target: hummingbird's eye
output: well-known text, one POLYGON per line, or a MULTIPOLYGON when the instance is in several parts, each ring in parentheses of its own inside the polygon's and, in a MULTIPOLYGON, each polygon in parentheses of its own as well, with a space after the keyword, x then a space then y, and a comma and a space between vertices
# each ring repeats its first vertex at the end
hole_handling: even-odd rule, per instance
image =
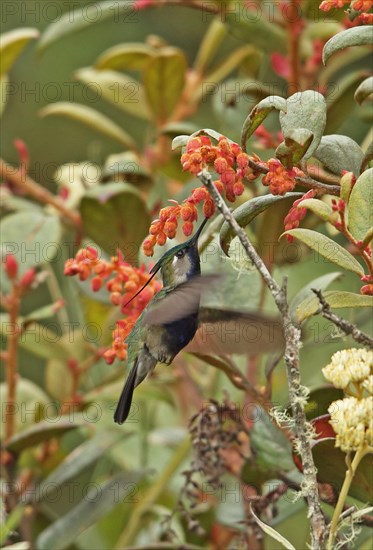
POLYGON ((177 251, 175 255, 177 258, 181 258, 185 255, 185 251, 184 250, 181 250, 177 251))

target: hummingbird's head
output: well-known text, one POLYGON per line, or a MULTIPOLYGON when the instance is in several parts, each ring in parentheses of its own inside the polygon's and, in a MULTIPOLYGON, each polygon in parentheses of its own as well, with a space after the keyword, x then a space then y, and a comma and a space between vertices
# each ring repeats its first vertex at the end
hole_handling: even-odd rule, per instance
POLYGON ((200 274, 200 259, 198 251, 198 239, 207 221, 207 217, 205 219, 193 237, 184 243, 176 246, 171 249, 163 255, 150 272, 155 274, 160 268, 164 286, 177 286, 185 282, 191 278, 200 274))

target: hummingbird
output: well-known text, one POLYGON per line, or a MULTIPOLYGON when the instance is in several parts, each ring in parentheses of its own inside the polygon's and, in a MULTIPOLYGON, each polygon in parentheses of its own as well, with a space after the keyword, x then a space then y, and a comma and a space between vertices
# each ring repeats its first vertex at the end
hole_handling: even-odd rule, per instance
POLYGON ((209 219, 205 218, 195 235, 187 241, 172 248, 163 255, 150 272, 151 276, 142 288, 131 299, 135 298, 160 270, 164 286, 152 299, 139 317, 126 340, 128 344, 128 364, 131 369, 119 399, 113 420, 119 424, 123 424, 129 415, 134 390, 158 364, 170 365, 177 354, 185 348, 189 351, 206 353, 208 348, 212 348, 216 354, 247 352, 249 343, 250 354, 258 351, 258 326, 261 334, 259 345, 267 351, 277 351, 283 344, 283 336, 281 323, 260 315, 234 311, 200 307, 201 294, 213 285, 221 278, 217 275, 201 275, 200 258, 198 248, 198 238, 209 219), (263 339, 263 328, 267 334, 263 339))

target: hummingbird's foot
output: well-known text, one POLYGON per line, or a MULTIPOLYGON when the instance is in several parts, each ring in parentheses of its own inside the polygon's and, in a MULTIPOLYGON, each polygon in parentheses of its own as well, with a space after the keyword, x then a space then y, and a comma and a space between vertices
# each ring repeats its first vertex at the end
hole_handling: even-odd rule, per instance
POLYGON ((168 366, 172 363, 172 359, 174 359, 170 356, 165 354, 160 353, 162 354, 158 354, 158 359, 159 363, 164 364, 168 366))

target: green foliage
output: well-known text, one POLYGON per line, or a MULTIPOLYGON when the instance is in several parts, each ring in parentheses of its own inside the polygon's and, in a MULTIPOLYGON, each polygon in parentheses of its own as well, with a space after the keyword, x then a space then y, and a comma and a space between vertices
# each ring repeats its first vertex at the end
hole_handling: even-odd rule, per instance
MULTIPOLYGON (((263 547, 307 547, 308 511, 276 490, 283 482, 298 488, 303 480, 293 460, 292 425, 278 427, 241 383, 243 378, 269 406, 289 407, 284 362, 268 353, 269 349, 249 358, 181 353, 170 367, 161 368, 138 389, 128 424, 116 427, 111 417, 127 370, 119 362, 107 366, 102 357, 121 314, 112 304, 106 286, 94 293, 90 280, 78 281, 63 277, 63 263, 89 244, 105 259, 119 251, 131 266, 153 267, 140 250, 151 223, 170 198, 182 202, 199 184, 194 175, 182 170, 179 159, 191 137, 208 136, 215 145, 223 136, 238 142, 250 156, 253 179, 244 178, 245 190, 232 206, 234 219, 244 229, 278 283, 287 275, 291 317, 302 330, 301 369, 311 394, 306 410, 308 420, 326 412, 331 402, 342 398, 341 391, 326 385, 321 372, 335 350, 359 345, 322 320, 319 301, 311 289, 321 290, 330 307, 367 332, 372 297, 358 292, 367 280, 372 227, 373 151, 369 116, 372 83, 365 57, 372 40, 371 25, 344 29, 340 18, 314 22, 310 13, 319 3, 302 2, 302 27, 283 19, 282 10, 276 5, 274 22, 249 10, 236 13, 233 8, 240 3, 206 2, 207 12, 162 4, 159 10, 134 9, 129 1, 83 3, 85 8, 67 11, 40 31, 31 27, 10 30, 2 35, 0 97, 7 134, 4 148, 7 155, 19 135, 27 141, 8 156, 21 170, 12 167, 3 177, 1 221, 2 259, 13 254, 19 270, 15 279, 3 273, 1 326, 2 350, 8 376, 0 386, 1 400, 8 406, 13 357, 19 372, 14 403, 3 411, 3 425, 15 416, 14 432, 4 441, 6 482, 19 483, 20 493, 6 495, 7 515, 0 541, 17 550, 26 532, 38 549, 118 548, 170 543, 187 548, 216 548, 220 537, 228 549, 240 543, 248 513, 244 490, 249 488, 257 503, 252 516, 267 536, 263 547), (222 416, 220 439, 201 430, 193 442, 194 456, 205 437, 213 456, 207 479, 197 467, 198 485, 188 492, 187 473, 190 467, 189 418, 209 405, 211 398, 218 408, 227 398, 232 415, 222 416), (64 92, 60 98, 24 102, 12 96, 12 89, 46 73, 46 83, 75 78, 73 98, 64 92), (260 181, 269 169, 268 158, 275 158, 283 174, 296 173, 292 191, 274 195, 260 181), (316 192, 291 210, 302 225, 283 226, 290 207, 311 188, 316 192), (238 492, 230 503, 227 471, 238 492), (152 32, 155 18, 162 37, 139 38, 152 32), (251 403, 261 414, 253 418, 244 414, 251 403), (23 288, 18 302, 12 299, 16 281, 23 288), (49 167, 47 175, 31 168, 37 164, 49 167), (39 187, 27 186, 27 172, 39 187), (21 279, 27 272, 31 282, 22 286, 21 279)), ((224 282, 208 299, 221 308, 240 307, 253 313, 274 312, 273 301, 226 221, 215 219, 203 234, 202 272, 224 273, 224 282)), ((320 481, 339 491, 345 475, 345 457, 332 439, 319 439, 313 448, 320 481)), ((360 506, 369 499, 369 456, 363 459, 349 494, 360 506)))

